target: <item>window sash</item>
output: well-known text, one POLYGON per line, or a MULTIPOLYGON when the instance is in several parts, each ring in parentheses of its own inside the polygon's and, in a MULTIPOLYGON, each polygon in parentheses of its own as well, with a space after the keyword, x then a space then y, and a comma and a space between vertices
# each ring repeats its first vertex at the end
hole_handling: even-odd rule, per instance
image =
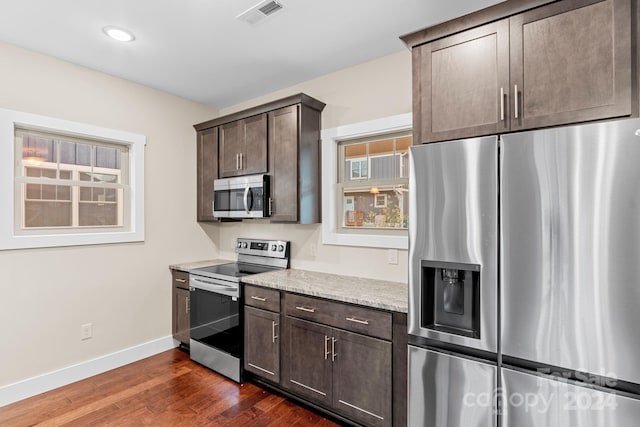
POLYGON ((84 139, 60 134, 37 131, 16 127, 14 133, 16 166, 14 173, 15 198, 14 203, 14 234, 21 235, 59 234, 63 229, 65 233, 83 233, 95 229, 104 232, 121 232, 130 228, 129 220, 132 207, 127 203, 130 199, 129 170, 130 145, 118 144, 91 138, 84 139), (62 225, 27 225, 28 206, 36 203, 71 203, 70 218, 62 225), (54 151, 54 161, 34 162, 23 158, 23 150, 25 146, 26 137, 36 137, 49 140, 54 151), (29 184, 63 187, 70 187, 71 200, 32 199, 28 197, 27 188, 29 184), (62 143, 82 144, 89 147, 89 165, 61 162, 62 143), (117 168, 101 167, 95 165, 98 158, 97 150, 102 147, 115 150, 117 168), (82 200, 81 188, 115 191, 115 200, 93 200, 93 190, 91 200, 82 200), (82 217, 82 211, 91 210, 90 206, 103 206, 102 213, 109 215, 107 206, 115 206, 115 216, 108 220, 109 224, 96 224, 105 220, 90 216, 96 213, 88 213, 89 217, 82 217), (27 176, 27 168, 56 170, 56 178, 44 176, 36 177, 27 176), (115 176, 115 182, 88 181, 81 179, 82 174, 115 176), (60 178, 62 171, 71 173, 71 179, 60 178))

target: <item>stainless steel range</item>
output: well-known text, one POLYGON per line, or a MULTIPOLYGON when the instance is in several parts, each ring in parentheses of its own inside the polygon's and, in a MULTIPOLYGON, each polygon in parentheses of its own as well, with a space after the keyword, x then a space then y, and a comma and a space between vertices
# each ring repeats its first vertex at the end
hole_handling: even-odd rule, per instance
POLYGON ((281 269, 289 268, 290 246, 289 241, 278 241, 238 238, 236 244, 237 262, 198 268, 190 270, 190 316, 191 328, 190 351, 191 359, 238 382, 242 381, 242 355, 243 351, 242 296, 240 280, 243 276, 281 269))

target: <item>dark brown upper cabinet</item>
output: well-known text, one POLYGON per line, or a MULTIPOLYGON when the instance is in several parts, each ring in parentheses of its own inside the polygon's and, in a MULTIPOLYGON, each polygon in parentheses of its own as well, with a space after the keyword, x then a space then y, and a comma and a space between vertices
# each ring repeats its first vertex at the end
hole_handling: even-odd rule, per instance
POLYGON ((637 15, 630 0, 566 0, 541 5, 541 1, 526 0, 521 2, 506 2, 447 23, 403 37, 412 46, 413 72, 414 143, 424 143, 633 115, 638 115, 637 87, 632 75, 635 58, 635 37, 631 28, 632 17, 637 15), (446 37, 445 30, 456 34, 446 37), (479 25, 483 20, 491 24, 479 25))
POLYGON ((221 178, 253 174, 266 173, 267 169, 267 117, 265 113, 256 116, 234 121, 220 126, 219 146, 219 161, 220 169, 219 173, 221 178))
POLYGON ((218 178, 218 139, 219 129, 215 127, 198 132, 197 141, 197 221, 211 221, 216 219, 213 216, 213 181, 218 178))
POLYGON ((265 173, 270 175, 270 221, 275 222, 286 222, 308 224, 321 222, 321 150, 320 143, 321 113, 326 104, 304 94, 298 94, 202 123, 194 126, 198 134, 198 221, 213 221, 213 180, 218 178, 265 173))
POLYGON ((320 111, 307 105, 297 104, 269 112, 269 146, 270 150, 269 169, 271 177, 271 222, 295 222, 306 224, 321 222, 321 183, 320 157, 321 153, 320 140, 320 111))
POLYGON ((509 89, 509 28, 508 21, 503 20, 417 47, 413 49, 414 72, 413 89, 413 108, 415 132, 419 130, 420 136, 416 143, 462 138, 477 135, 492 134, 508 129, 508 113, 504 108, 509 89))
POLYGON ((631 115, 632 86, 631 75, 632 54, 631 47, 631 13, 629 0, 603 0, 560 1, 510 18, 511 73, 513 113, 511 120, 511 130, 517 130, 631 115))

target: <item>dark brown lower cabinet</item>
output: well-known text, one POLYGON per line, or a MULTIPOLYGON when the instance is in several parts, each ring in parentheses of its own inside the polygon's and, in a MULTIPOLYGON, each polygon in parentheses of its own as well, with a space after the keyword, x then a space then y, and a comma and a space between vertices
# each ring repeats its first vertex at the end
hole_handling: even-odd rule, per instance
POLYGON ((284 374, 283 386, 309 399, 328 406, 332 405, 332 367, 329 353, 332 328, 312 322, 286 316, 285 321, 285 348, 283 360, 284 374))
POLYGON ((392 411, 392 342, 334 329, 333 334, 334 343, 333 382, 333 404, 336 409, 351 418, 372 426, 382 426, 391 425, 392 411))
POLYGON ((172 274, 172 332, 173 338, 179 341, 185 346, 189 346, 190 336, 190 328, 189 309, 190 305, 189 279, 189 274, 185 272, 174 270, 172 274))
POLYGON ((283 357, 283 386, 295 393, 322 404, 352 420, 370 426, 392 426, 392 346, 391 342, 287 316, 285 320, 285 349, 283 357))
POLYGON ((253 307, 245 306, 244 313, 245 317, 244 322, 244 335, 245 339, 244 360, 244 369, 271 381, 277 384, 280 380, 280 314, 267 311, 253 307))

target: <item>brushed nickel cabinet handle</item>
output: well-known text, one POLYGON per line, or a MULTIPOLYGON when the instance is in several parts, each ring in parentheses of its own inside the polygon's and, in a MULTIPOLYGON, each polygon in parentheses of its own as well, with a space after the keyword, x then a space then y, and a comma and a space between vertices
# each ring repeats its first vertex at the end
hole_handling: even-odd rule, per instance
POLYGON ((240 153, 240 168, 241 170, 244 169, 243 153, 240 153))
POLYGON ((175 281, 181 283, 186 283, 186 279, 184 279, 176 278, 175 281))
POLYGON ((504 121, 504 89, 502 86, 500 89, 500 121, 504 121))
POLYGON ((239 164, 239 155, 237 152, 236 157, 236 170, 239 170, 240 169, 239 164))
POLYGON ((352 322, 365 325, 369 325, 369 322, 366 320, 360 320, 353 317, 347 317, 346 320, 352 322))
POLYGON ((518 89, 517 85, 518 84, 514 85, 514 107, 515 107, 514 111, 514 115, 517 120, 518 116, 518 89))
POLYGON ((336 337, 331 337, 332 344, 331 353, 331 357, 332 357, 331 361, 334 362, 336 357, 337 357, 337 353, 335 351, 335 344, 337 341, 338 340, 334 338, 336 337))
POLYGON ((295 308, 298 310, 306 312, 315 313, 315 308, 310 308, 303 306, 296 306, 295 308))
POLYGON ((324 359, 327 360, 328 360, 329 351, 328 350, 328 342, 330 338, 325 335, 324 338, 324 359))
POLYGON ((272 343, 275 343, 275 341, 278 337, 276 334, 276 327, 279 325, 274 321, 272 321, 272 343))
POLYGON ((265 298, 257 296, 252 295, 250 298, 256 300, 263 302, 267 301, 267 298, 265 298))

